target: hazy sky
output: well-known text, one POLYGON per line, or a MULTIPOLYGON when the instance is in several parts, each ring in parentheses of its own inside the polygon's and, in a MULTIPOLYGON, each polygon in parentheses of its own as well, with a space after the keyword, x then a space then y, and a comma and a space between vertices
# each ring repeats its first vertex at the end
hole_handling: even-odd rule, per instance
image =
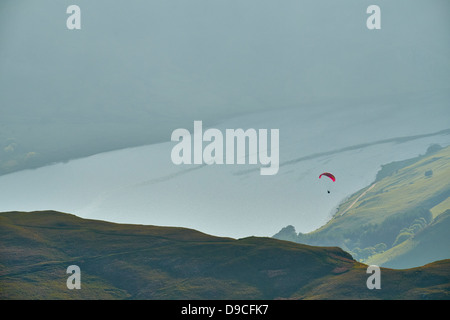
POLYGON ((220 1, 193 0, 187 1, 82 1, 3 1, 0 10, 1 29, 0 66, 1 111, 33 115, 59 114, 84 121, 83 112, 96 116, 105 112, 111 117, 124 117, 124 111, 132 117, 148 110, 158 115, 215 117, 238 111, 293 106, 312 101, 331 99, 372 98, 389 94, 404 94, 419 90, 444 89, 449 84, 450 22, 447 16, 450 6, 449 1, 324 1, 274 0, 220 1), (81 7, 82 29, 77 32, 66 29, 66 6, 75 3, 81 7), (382 10, 382 30, 366 29, 367 6, 376 2, 382 10))
MULTIPOLYGON (((171 132, 178 127, 192 127, 193 120, 203 120, 206 126, 234 114, 281 108, 314 108, 315 104, 334 103, 357 110, 368 103, 408 103, 417 96, 439 94, 450 91, 450 21, 448 17, 450 2, 446 0, 399 0, 395 1, 327 0, 318 1, 282 0, 188 0, 132 0, 108 1, 2 0, 0 4, 0 147, 9 149, 13 140, 17 152, 21 146, 22 155, 3 154, 3 171, 17 163, 16 169, 30 166, 22 160, 31 152, 42 157, 35 160, 34 166, 115 149, 170 139, 171 132), (375 3, 381 7, 381 30, 370 30, 366 27, 367 7, 375 3), (70 30, 66 27, 67 7, 75 3, 81 8, 81 30, 70 30)), ((440 100, 448 104, 448 96, 440 100)))

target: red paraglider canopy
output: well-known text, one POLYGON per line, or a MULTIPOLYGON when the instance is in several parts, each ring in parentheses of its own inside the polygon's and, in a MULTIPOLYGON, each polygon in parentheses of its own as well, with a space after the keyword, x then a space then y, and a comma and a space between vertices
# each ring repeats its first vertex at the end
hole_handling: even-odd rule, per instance
POLYGON ((332 180, 334 181, 332 182, 336 181, 336 179, 334 175, 330 173, 326 172, 322 173, 319 177, 320 179, 323 175, 328 177, 332 180))

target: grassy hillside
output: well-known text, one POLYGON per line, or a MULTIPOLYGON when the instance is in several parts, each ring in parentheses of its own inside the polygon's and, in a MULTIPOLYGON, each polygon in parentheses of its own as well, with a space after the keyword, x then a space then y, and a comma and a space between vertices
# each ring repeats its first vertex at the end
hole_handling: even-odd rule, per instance
POLYGON ((362 262, 369 263, 377 262, 385 266, 403 268, 418 266, 443 258, 450 258, 449 246, 450 240, 447 230, 444 226, 448 224, 450 188, 450 147, 442 149, 434 146, 425 155, 404 161, 391 163, 383 167, 373 184, 354 194, 341 204, 333 218, 324 226, 308 234, 296 234, 292 227, 286 228, 273 237, 307 244, 316 245, 338 246, 351 253, 353 257, 362 262), (427 250, 428 246, 433 246, 434 250, 427 250))
POLYGON ((356 264, 348 254, 337 248, 317 248, 266 238, 249 238, 237 240, 210 236, 193 230, 135 225, 123 225, 83 219, 70 215, 55 212, 13 213, 0 214, 1 259, 0 280, 3 298, 100 298, 194 299, 199 298, 218 299, 265 298, 288 297, 297 289, 312 279, 333 273, 335 269, 348 270, 356 264), (72 292, 66 288, 66 268, 74 263, 82 269, 82 290, 72 292))
POLYGON ((48 211, 31 213, 13 212, 0 213, 0 298, 5 299, 273 299, 277 298, 308 299, 320 298, 371 299, 401 299, 405 297, 449 299, 450 259, 420 269, 420 276, 413 276, 414 270, 399 271, 382 269, 382 280, 387 286, 381 290, 369 290, 366 286, 366 266, 356 261, 347 253, 336 247, 314 247, 276 239, 251 237, 238 240, 211 236, 192 230, 180 228, 117 224, 100 221, 82 219, 70 214, 48 211), (81 268, 81 290, 70 290, 66 288, 67 267, 74 264, 81 268))
POLYGON ((450 228, 450 209, 438 217, 428 226, 413 236, 408 236, 406 240, 386 251, 381 252, 372 256, 366 260, 367 264, 383 265, 392 268, 401 268, 407 265, 419 264, 421 265, 439 259, 445 259, 449 257, 449 253, 450 235, 448 231, 450 228))
POLYGON ((292 295, 299 299, 368 299, 423 300, 450 299, 450 260, 443 260, 415 268, 399 270, 382 268, 381 275, 381 290, 361 290, 360 285, 367 280, 366 267, 361 265, 342 274, 312 282, 292 295))

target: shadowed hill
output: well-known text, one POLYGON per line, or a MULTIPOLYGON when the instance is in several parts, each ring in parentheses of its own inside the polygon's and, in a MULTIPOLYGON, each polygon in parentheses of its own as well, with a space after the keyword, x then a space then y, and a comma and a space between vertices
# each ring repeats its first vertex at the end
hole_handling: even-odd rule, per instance
POLYGON ((337 247, 315 247, 269 238, 252 237, 240 239, 215 237, 193 230, 182 228, 116 224, 102 221, 81 219, 73 215, 51 211, 35 212, 9 212, 0 214, 0 295, 2 299, 214 299, 341 298, 396 299, 407 293, 408 297, 421 299, 431 292, 435 298, 448 298, 450 261, 444 261, 437 265, 421 268, 423 277, 409 277, 410 271, 390 271, 383 268, 383 283, 388 283, 391 276, 397 284, 389 290, 375 292, 366 288, 366 266, 356 261, 347 253, 337 247), (67 277, 66 270, 69 265, 78 265, 81 270, 81 290, 69 290, 66 286, 67 277), (401 287, 397 283, 401 277, 401 287))

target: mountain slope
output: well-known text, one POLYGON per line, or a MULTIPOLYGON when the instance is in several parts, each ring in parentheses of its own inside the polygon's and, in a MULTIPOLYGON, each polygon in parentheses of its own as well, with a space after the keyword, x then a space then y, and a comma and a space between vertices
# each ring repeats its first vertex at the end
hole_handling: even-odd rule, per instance
POLYGON ((368 290, 366 286, 366 266, 356 261, 347 253, 336 247, 315 247, 269 238, 250 237, 238 240, 211 236, 192 230, 180 228, 117 224, 100 221, 82 219, 73 215, 50 211, 38 212, 9 212, 0 214, 0 295, 2 299, 267 299, 282 298, 305 299, 323 298, 370 299, 399 299, 406 297, 421 299, 430 295, 438 299, 448 299, 450 270, 450 261, 446 260, 420 269, 421 277, 411 277, 412 269, 403 271, 382 269, 382 278, 388 290, 368 290), (74 264, 81 268, 81 290, 68 290, 66 286, 66 268, 74 264), (397 283, 401 277, 401 287, 397 283))
POLYGON ((448 178, 450 171, 450 147, 441 149, 434 147, 429 149, 427 154, 416 158, 386 165, 379 173, 374 183, 354 194, 341 204, 333 217, 327 224, 313 232, 306 234, 295 234, 294 228, 286 228, 273 237, 277 238, 315 245, 331 245, 338 246, 349 252, 357 259, 366 263, 378 263, 383 266, 403 268, 418 266, 437 260, 450 257, 448 250, 450 240, 447 231, 449 208, 450 185, 448 178))
POLYGON ((109 298, 187 299, 204 298, 267 298, 286 297, 312 279, 333 273, 336 268, 346 270, 352 268, 355 264, 350 255, 337 248, 317 248, 265 238, 247 238, 238 240, 214 237, 189 229, 115 224, 98 221, 80 219, 74 216, 55 212, 43 212, 25 213, 13 212, 1 214, 1 277, 2 297, 7 298, 73 297, 82 298, 104 297, 109 298), (65 288, 66 268, 74 263, 82 269, 82 290, 71 292, 65 288), (35 291, 36 285, 47 287, 47 292, 35 291))
POLYGON ((438 259, 445 259, 449 257, 450 234, 448 232, 450 229, 450 209, 439 216, 428 226, 416 234, 410 237, 399 245, 395 246, 388 250, 374 255, 365 261, 368 264, 382 265, 391 268, 402 268, 411 265, 422 265, 438 259))

